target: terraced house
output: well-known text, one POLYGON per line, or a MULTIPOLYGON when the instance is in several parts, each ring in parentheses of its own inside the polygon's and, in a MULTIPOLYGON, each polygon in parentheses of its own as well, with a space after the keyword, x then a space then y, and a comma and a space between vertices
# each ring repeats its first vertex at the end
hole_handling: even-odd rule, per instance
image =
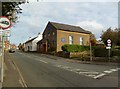
POLYGON ((41 38, 44 38, 37 43, 37 48, 39 49, 36 49, 40 52, 49 52, 53 51, 57 52, 62 50, 61 49, 62 45, 67 44, 74 44, 85 45, 89 45, 90 39, 90 32, 85 30, 78 26, 74 26, 60 23, 52 22, 48 22, 48 23, 42 35, 43 37, 41 38))

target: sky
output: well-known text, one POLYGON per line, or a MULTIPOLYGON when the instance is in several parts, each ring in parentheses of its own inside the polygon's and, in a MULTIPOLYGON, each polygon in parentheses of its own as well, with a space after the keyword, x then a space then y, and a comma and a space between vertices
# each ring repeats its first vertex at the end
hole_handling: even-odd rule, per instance
POLYGON ((113 28, 118 28, 118 0, 112 0, 111 2, 107 0, 103 0, 100 2, 95 2, 95 0, 84 0, 78 1, 80 0, 66 0, 66 2, 63 1, 63 0, 55 2, 55 0, 39 0, 39 2, 32 0, 31 1, 29 0, 30 2, 31 3, 26 3, 21 5, 20 7, 22 8, 22 14, 19 15, 19 22, 15 24, 15 26, 11 28, 11 34, 10 39, 11 43, 13 43, 17 45, 26 41, 30 38, 28 37, 36 37, 39 32, 42 34, 48 22, 49 21, 66 24, 77 26, 79 26, 84 29, 90 31, 94 34, 97 39, 99 38, 103 31, 108 30, 106 29, 110 27, 113 28))

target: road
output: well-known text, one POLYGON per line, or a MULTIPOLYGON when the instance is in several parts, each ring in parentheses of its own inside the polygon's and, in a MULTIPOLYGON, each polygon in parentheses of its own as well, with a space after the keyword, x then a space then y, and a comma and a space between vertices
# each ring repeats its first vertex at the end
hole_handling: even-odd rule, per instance
POLYGON ((31 53, 18 52, 20 51, 13 53, 7 53, 6 56, 6 60, 5 58, 7 72, 6 77, 4 80, 3 87, 44 87, 118 87, 118 72, 119 68, 117 66, 107 65, 86 64, 85 64, 69 61, 70 60, 58 57, 48 57, 47 55, 31 53))

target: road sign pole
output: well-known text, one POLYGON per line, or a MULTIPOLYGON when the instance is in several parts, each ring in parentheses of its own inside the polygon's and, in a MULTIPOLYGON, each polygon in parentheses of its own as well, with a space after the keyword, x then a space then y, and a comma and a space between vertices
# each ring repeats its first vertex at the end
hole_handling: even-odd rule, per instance
POLYGON ((107 44, 108 48, 107 46, 108 50, 108 59, 110 63, 110 57, 111 53, 110 55, 111 44, 111 40, 109 39, 107 40, 107 44))
POLYGON ((4 31, 3 30, 10 28, 11 26, 12 25, 10 20, 8 20, 10 19, 4 16, 1 16, 0 19, 0 30, 2 30, 3 32, 2 33, 2 52, 1 65, 1 82, 3 82, 4 72, 4 38, 5 34, 4 31))
POLYGON ((91 41, 90 44, 90 61, 92 61, 92 52, 91 41))
MULTIPOLYGON (((3 82, 4 70, 4 34, 1 35, 2 39, 2 50, 1 53, 2 51, 1 60, 1 82, 3 82)), ((1 30, 2 30, 2 29, 1 28, 1 30)))
POLYGON ((110 63, 110 49, 108 49, 108 59, 110 63))

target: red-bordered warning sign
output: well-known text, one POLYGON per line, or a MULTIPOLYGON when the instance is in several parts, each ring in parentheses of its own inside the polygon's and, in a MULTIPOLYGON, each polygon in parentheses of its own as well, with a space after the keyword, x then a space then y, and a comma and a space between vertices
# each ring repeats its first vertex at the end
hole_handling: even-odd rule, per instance
POLYGON ((109 38, 107 41, 108 44, 111 44, 111 40, 109 38))
POLYGON ((10 28, 11 26, 12 25, 10 20, 8 20, 10 19, 4 16, 1 16, 0 19, 0 28, 2 28, 4 30, 10 28))

